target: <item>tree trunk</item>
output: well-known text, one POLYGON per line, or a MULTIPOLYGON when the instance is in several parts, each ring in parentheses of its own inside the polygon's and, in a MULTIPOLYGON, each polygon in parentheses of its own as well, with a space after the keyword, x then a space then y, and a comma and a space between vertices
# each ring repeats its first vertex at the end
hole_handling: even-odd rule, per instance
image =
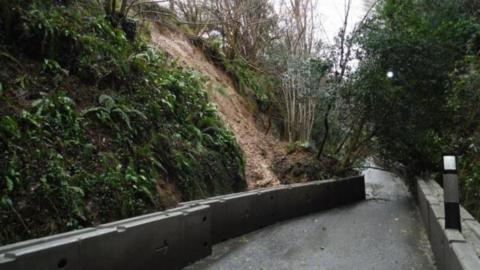
POLYGON ((317 155, 317 159, 320 160, 322 154, 327 140, 329 135, 329 120, 328 120, 330 112, 333 106, 333 101, 331 101, 328 105, 327 109, 325 113, 324 120, 324 135, 319 149, 317 155))

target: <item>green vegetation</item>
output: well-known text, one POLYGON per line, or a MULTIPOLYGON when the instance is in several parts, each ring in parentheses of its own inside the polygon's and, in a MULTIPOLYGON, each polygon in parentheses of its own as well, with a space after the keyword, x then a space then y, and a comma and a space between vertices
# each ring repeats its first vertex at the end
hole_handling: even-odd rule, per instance
POLYGON ((235 84, 235 88, 239 91, 239 93, 250 98, 255 101, 255 108, 263 112, 267 112, 272 113, 272 110, 279 110, 274 92, 274 88, 279 86, 280 82, 278 78, 270 72, 265 71, 263 67, 254 66, 250 61, 239 55, 235 56, 231 59, 226 56, 222 48, 222 42, 217 38, 204 39, 196 36, 190 35, 192 43, 201 48, 209 59, 219 68, 226 72, 231 78, 235 84))
POLYGON ((2 1, 0 3, 0 154, 0 243, 2 244, 74 229, 163 209, 172 203, 162 193, 161 183, 173 184, 185 200, 242 190, 245 186, 242 154, 232 133, 224 127, 214 107, 210 104, 204 91, 202 79, 193 73, 170 62, 155 48, 149 46, 137 36, 135 40, 128 40, 124 30, 113 25, 96 1, 2 1))
POLYGON ((441 157, 443 153, 455 153, 460 155, 461 165, 462 197, 463 203, 476 217, 480 219, 480 180, 479 167, 480 111, 478 105, 480 95, 479 64, 479 49, 480 17, 472 12, 478 11, 478 3, 474 1, 440 0, 436 1, 416 0, 407 0, 403 1, 385 0, 378 6, 376 14, 366 22, 356 42, 361 48, 360 65, 355 75, 353 101, 368 121, 375 134, 377 150, 385 161, 405 165, 414 176, 424 172, 441 172, 441 157), (386 75, 389 70, 395 75, 390 80, 386 75))
MULTIPOLYGON (((288 157, 271 165, 285 182, 295 182, 299 178, 288 173, 293 170, 307 180, 356 173, 351 169, 369 156, 376 156, 387 165, 405 166, 412 175, 440 171, 442 153, 460 154, 460 171, 462 202, 476 217, 480 218, 480 94, 480 5, 475 0, 384 0, 350 32, 348 12, 333 45, 323 44, 316 33, 315 0, 287 1, 276 8, 272 0, 187 0, 171 1, 169 8, 133 0, 0 0, 0 173, 0 244, 71 230, 166 208, 180 200, 187 200, 246 189, 243 157, 232 133, 226 129, 204 92, 204 78, 176 64, 147 42, 149 35, 144 26, 155 21, 168 28, 186 32, 193 43, 200 47, 213 63, 230 75, 237 89, 256 105, 248 108, 268 113, 270 119, 265 132, 283 130, 281 136, 290 142, 287 146, 288 157)), ((346 10, 350 10, 351 2, 347 1, 346 10)))

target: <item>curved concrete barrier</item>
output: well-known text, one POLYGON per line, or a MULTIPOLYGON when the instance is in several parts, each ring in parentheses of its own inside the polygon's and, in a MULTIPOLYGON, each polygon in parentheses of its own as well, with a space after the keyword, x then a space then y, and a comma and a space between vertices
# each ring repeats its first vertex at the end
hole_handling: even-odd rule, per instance
POLYGON ((88 270, 113 269, 117 270, 128 269, 178 269, 211 254, 211 245, 255 230, 279 221, 365 199, 365 184, 363 176, 335 180, 329 180, 290 185, 215 197, 209 199, 183 203, 177 208, 105 224, 95 227, 22 242, 0 247, 0 270, 42 270, 63 269, 88 270))
POLYGON ((445 229, 445 220, 443 200, 443 189, 433 180, 426 181, 421 179, 417 179, 416 184, 416 193, 423 222, 424 222, 435 258, 437 268, 441 270, 468 270, 476 270, 480 269, 480 224, 461 206, 462 232, 457 230, 445 229))

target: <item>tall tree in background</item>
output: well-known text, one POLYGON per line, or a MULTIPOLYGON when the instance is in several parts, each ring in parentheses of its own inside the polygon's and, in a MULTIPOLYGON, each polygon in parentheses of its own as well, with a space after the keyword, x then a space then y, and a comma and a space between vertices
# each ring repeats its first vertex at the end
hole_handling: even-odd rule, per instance
POLYGON ((315 119, 316 107, 320 98, 321 92, 321 87, 325 85, 325 80, 328 69, 328 65, 324 61, 316 59, 304 59, 298 58, 289 60, 287 70, 284 72, 282 80, 282 92, 284 105, 285 109, 284 122, 286 136, 289 142, 301 141, 306 142, 310 142, 313 127, 315 119))
POLYGON ((341 158, 340 170, 350 167, 352 162, 370 154, 368 150, 376 131, 368 122, 365 116, 360 113, 360 106, 352 101, 352 93, 355 89, 355 85, 357 74, 355 69, 360 60, 359 58, 360 50, 355 41, 362 35, 362 29, 372 16, 376 5, 374 2, 360 20, 353 26, 351 20, 352 0, 345 0, 345 14, 343 20, 343 24, 335 40, 335 44, 329 51, 331 61, 333 66, 333 70, 330 83, 330 89, 331 97, 325 108, 323 136, 318 153, 319 159, 324 152, 328 139, 332 140, 329 144, 335 148, 330 149, 330 153, 341 158), (334 125, 336 136, 332 136, 332 124, 334 125), (329 118, 333 116, 333 121, 329 118))
POLYGON ((377 14, 365 25, 358 40, 361 47, 360 62, 355 90, 356 99, 366 114, 366 118, 376 129, 379 145, 379 149, 385 158, 393 159, 397 162, 414 167, 418 170, 435 168, 443 151, 450 151, 446 148, 448 129, 453 126, 452 117, 454 115, 448 107, 452 83, 450 75, 455 69, 456 65, 464 56, 467 51, 467 44, 476 27, 467 14, 463 1, 443 0, 436 1, 436 5, 431 5, 427 0, 417 1, 411 0, 399 1, 387 0, 380 7, 377 14), (389 79, 386 75, 387 71, 393 71, 394 77, 389 79))
POLYGON ((417 174, 424 171, 440 171, 441 157, 444 152, 452 152, 461 155, 459 168, 462 202, 475 216, 480 217, 480 139, 480 110, 477 105, 480 100, 480 35, 479 0, 439 0, 434 3, 426 0, 385 0, 379 7, 376 14, 362 27, 358 40, 360 64, 356 72, 351 101, 374 131, 378 155, 384 162, 406 166, 409 172, 417 174), (385 76, 388 71, 393 73, 392 79, 385 76))
POLYGON ((310 142, 314 122, 315 122, 317 104, 322 96, 322 86, 325 86, 325 81, 328 71, 328 65, 325 60, 320 59, 317 48, 320 42, 316 29, 320 28, 314 18, 316 7, 314 1, 308 0, 279 1, 278 11, 280 19, 276 35, 279 37, 275 45, 276 49, 273 52, 278 60, 278 70, 281 75, 282 83, 279 93, 283 110, 284 124, 284 131, 286 139, 290 142, 301 141, 306 142, 310 142))

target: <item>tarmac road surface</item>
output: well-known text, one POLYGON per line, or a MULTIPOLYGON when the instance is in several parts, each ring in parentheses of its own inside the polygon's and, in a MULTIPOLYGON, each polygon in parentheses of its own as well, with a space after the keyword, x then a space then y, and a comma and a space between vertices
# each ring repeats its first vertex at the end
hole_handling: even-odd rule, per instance
POLYGON ((213 247, 213 254, 205 259, 187 267, 186 270, 214 269, 223 270, 246 269, 261 270, 301 270, 305 269, 326 270, 358 270, 383 269, 387 270, 400 269, 436 269, 427 236, 414 200, 402 180, 393 174, 379 170, 370 169, 363 172, 366 178, 367 200, 359 203, 325 211, 276 224, 254 232, 219 244, 213 247))

